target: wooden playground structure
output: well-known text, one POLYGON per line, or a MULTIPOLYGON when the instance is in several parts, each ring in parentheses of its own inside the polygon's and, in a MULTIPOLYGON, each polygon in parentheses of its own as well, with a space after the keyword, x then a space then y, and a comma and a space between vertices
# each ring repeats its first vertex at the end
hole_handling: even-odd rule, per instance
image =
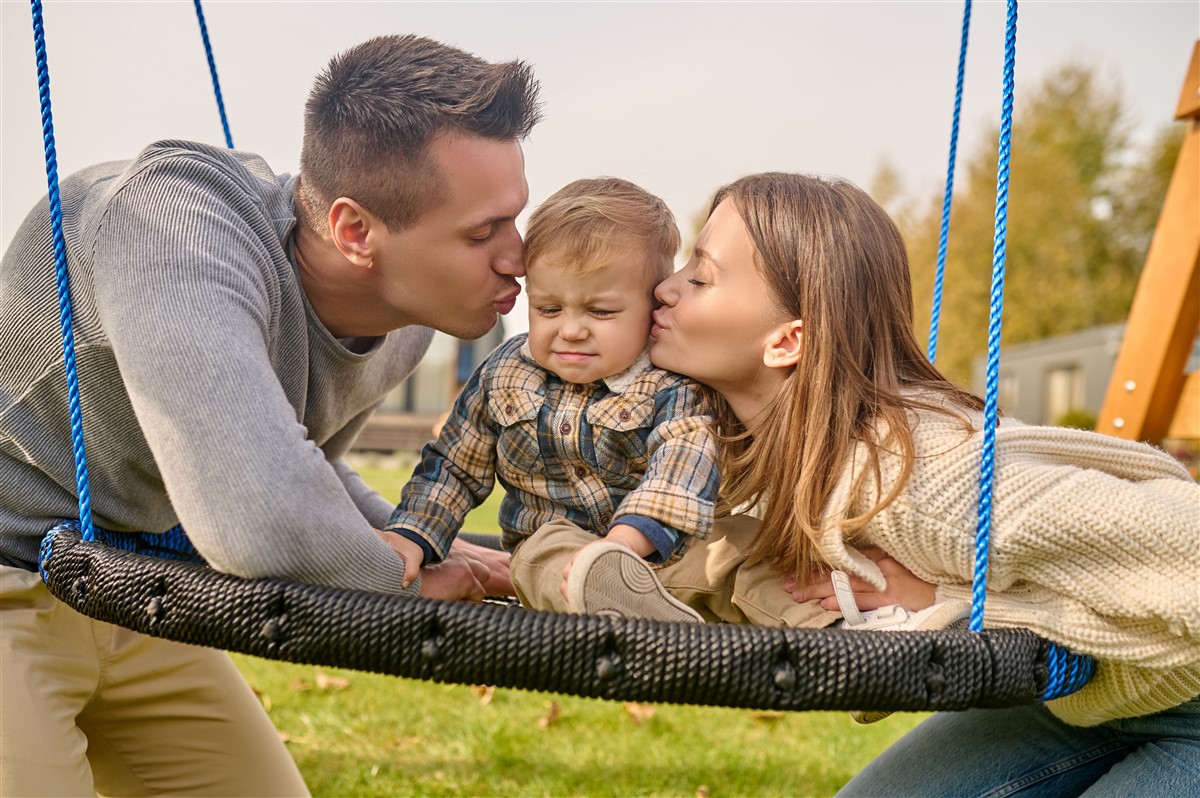
POLYGON ((1122 345, 1114 366, 1096 428, 1100 432, 1128 439, 1157 443, 1163 439, 1200 439, 1200 372, 1184 373, 1200 324, 1200 41, 1195 42, 1175 116, 1188 125, 1130 311, 1122 345))

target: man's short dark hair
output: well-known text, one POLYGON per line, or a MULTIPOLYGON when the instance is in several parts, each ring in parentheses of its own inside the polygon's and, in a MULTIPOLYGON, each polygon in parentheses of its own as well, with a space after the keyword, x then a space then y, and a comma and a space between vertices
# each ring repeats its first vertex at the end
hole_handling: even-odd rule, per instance
POLYGON ((441 132, 461 132, 496 140, 524 140, 540 117, 539 86, 529 66, 520 60, 493 64, 464 51, 420 36, 377 36, 334 57, 315 82, 306 105, 305 130, 301 161, 299 197, 304 224, 323 234, 330 205, 338 197, 350 197, 381 218, 390 230, 404 229, 442 199, 441 178, 427 151, 430 138, 441 132))

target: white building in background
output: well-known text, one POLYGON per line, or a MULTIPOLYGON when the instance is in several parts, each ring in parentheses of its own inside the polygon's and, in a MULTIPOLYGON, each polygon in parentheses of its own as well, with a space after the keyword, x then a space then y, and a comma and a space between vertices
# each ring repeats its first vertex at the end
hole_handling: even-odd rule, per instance
POLYGON ((383 414, 405 413, 423 415, 437 415, 448 410, 462 385, 466 382, 479 363, 507 337, 499 323, 485 337, 475 340, 461 340, 437 331, 427 353, 411 376, 389 394, 377 412, 383 414))
MULTIPOLYGON (((1105 397, 1111 373, 1123 339, 1125 323, 1091 328, 1065 335, 1002 348, 1000 357, 998 403, 1005 415, 1033 424, 1056 424, 1070 413, 1097 416, 1105 397)), ((971 390, 982 396, 985 390, 986 357, 984 353, 973 360, 971 390)), ((1194 346, 1185 371, 1200 371, 1200 338, 1194 346)))

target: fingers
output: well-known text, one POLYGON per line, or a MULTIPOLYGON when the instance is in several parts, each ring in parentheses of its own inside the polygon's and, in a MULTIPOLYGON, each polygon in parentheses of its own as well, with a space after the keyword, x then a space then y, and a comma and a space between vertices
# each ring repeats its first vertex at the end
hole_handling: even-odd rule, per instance
POLYGON ((438 565, 427 566, 422 571, 421 596, 434 599, 481 601, 486 594, 483 584, 477 577, 472 567, 466 559, 452 556, 438 565))
POLYGON ((562 570, 562 579, 559 586, 559 592, 565 602, 567 598, 567 582, 573 565, 582 550, 581 548, 573 554, 564 566, 562 570))
POLYGON ((460 538, 453 541, 451 555, 459 554, 467 558, 473 563, 472 568, 479 576, 479 568, 485 569, 480 579, 488 596, 511 596, 515 594, 509 570, 510 554, 502 550, 474 544, 460 538))
POLYGON ((425 555, 418 545, 398 534, 374 529, 375 534, 392 549, 394 553, 398 555, 404 564, 404 571, 402 587, 408 588, 419 574, 425 555))

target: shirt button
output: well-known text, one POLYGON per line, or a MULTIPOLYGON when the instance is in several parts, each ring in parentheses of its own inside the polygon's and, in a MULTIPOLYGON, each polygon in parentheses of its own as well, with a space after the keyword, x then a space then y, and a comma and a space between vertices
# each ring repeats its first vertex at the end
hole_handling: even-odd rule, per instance
POLYGON ((571 389, 573 393, 578 394, 582 393, 584 389, 582 384, 574 383, 571 389))
POLYGON ((574 470, 575 476, 579 478, 583 478, 587 472, 585 468, 581 466, 576 466, 574 470))
POLYGON ((514 407, 510 404, 505 406, 504 411, 507 414, 511 415, 514 411, 514 407))
POLYGON ((571 426, 568 422, 563 422, 560 426, 560 432, 563 434, 569 434, 571 431, 571 426))
POLYGON ((622 422, 626 422, 630 420, 631 416, 628 410, 623 410, 619 412, 619 418, 622 422))
POLYGON ((601 516, 600 521, 603 526, 607 527, 611 521, 611 516, 606 514, 601 516))

